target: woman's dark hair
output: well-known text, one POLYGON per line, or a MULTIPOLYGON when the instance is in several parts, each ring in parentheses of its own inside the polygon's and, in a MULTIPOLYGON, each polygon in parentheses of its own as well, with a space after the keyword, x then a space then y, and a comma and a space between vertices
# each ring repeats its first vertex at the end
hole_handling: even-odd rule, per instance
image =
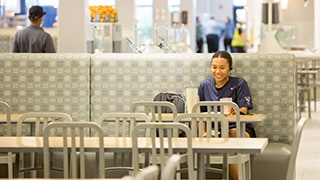
POLYGON ((228 61, 230 70, 232 70, 232 67, 233 63, 231 55, 226 51, 216 51, 218 52, 214 53, 211 59, 211 63, 212 65, 212 60, 215 58, 223 58, 227 60, 228 61))

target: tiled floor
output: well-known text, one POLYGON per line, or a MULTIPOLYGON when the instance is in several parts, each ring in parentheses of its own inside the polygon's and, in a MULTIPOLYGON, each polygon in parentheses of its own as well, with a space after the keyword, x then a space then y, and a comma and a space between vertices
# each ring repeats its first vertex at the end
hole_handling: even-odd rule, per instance
MULTIPOLYGON (((308 121, 304 128, 302 135, 296 163, 296 180, 313 180, 320 179, 320 101, 318 101, 317 104, 317 111, 316 113, 313 109, 311 119, 308 121)), ((302 114, 305 116, 308 114, 304 113, 302 114)))

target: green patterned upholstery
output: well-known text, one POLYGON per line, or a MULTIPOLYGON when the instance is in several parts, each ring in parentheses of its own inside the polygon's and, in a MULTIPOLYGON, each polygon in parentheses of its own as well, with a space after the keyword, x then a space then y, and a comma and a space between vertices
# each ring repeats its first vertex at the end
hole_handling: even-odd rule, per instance
POLYGON ((86 54, 16 54, 9 53, 5 54, 0 54, 0 99, 7 102, 11 105, 13 113, 21 113, 35 111, 49 111, 64 112, 70 115, 75 121, 82 120, 89 120, 89 99, 90 95, 89 82, 89 77, 90 55, 86 54))
POLYGON ((13 37, 9 35, 0 35, 0 53, 7 53, 11 52, 13 37))

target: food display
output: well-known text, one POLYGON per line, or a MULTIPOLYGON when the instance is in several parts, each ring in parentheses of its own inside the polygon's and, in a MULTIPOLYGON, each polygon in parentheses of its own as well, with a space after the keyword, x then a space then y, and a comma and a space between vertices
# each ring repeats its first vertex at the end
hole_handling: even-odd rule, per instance
POLYGON ((111 23, 116 22, 118 21, 117 14, 118 13, 116 9, 115 9, 111 6, 105 5, 107 6, 98 5, 100 6, 89 6, 91 21, 91 22, 104 23, 108 22, 111 23))

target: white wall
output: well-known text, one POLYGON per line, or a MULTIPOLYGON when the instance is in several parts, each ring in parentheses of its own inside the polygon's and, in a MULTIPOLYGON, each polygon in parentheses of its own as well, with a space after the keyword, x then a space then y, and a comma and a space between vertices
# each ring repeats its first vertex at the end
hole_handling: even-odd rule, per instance
POLYGON ((63 53, 83 53, 87 52, 87 43, 89 27, 89 17, 88 0, 84 0, 80 1, 76 0, 69 0, 67 1, 63 0, 59 0, 58 16, 64 18, 59 18, 58 37, 58 52, 63 53))
MULTIPOLYGON (((288 4, 288 8, 286 10, 282 10, 282 17, 281 24, 294 25, 296 28, 295 35, 296 33, 296 42, 295 40, 296 45, 305 45, 310 49, 314 48, 315 39, 315 31, 314 33, 315 28, 314 23, 315 25, 315 11, 313 10, 319 11, 319 6, 318 8, 314 8, 314 1, 317 1, 315 0, 308 0, 308 6, 304 8, 304 1, 302 0, 289 0, 288 4)), ((316 34, 319 34, 319 30, 318 32, 316 34)), ((317 23, 319 24, 319 20, 317 23)))
POLYGON ((319 0, 315 0, 317 1, 314 1, 314 18, 315 16, 314 22, 315 26, 314 33, 315 31, 314 36, 314 40, 315 40, 314 44, 314 48, 318 50, 320 49, 320 13, 319 9, 320 5, 320 1, 319 0))

